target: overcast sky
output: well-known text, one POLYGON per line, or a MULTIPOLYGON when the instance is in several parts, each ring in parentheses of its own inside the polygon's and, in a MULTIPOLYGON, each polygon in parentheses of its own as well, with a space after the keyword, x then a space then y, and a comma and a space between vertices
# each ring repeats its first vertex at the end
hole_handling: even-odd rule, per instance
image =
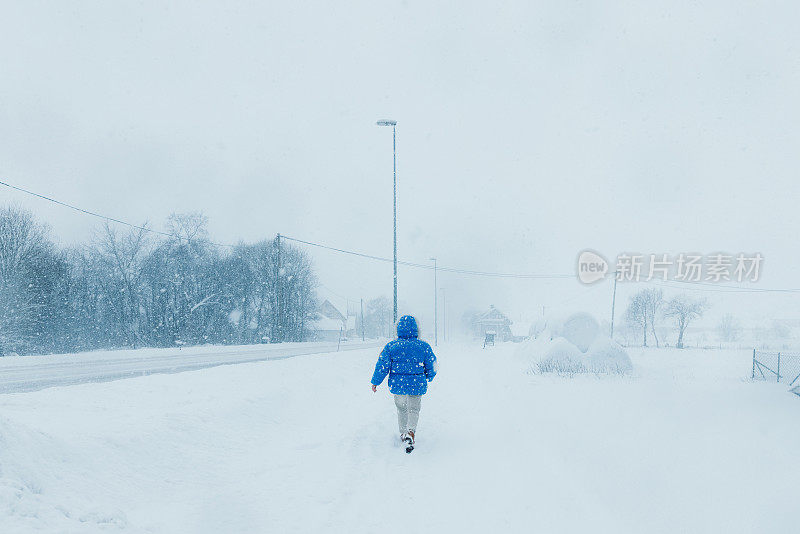
MULTIPOLYGON (((399 257, 419 263, 435 255, 441 265, 479 270, 527 273, 574 273, 577 252, 590 247, 613 259, 619 252, 664 253, 761 252, 765 258, 761 287, 800 287, 795 273, 800 257, 797 246, 800 55, 798 2, 506 2, 500 7, 487 2, 33 2, 4 2, 0 24, 0 179, 114 217, 160 228, 170 213, 201 210, 210 218, 211 237, 223 242, 253 241, 282 234, 381 256, 392 256, 392 130, 374 125, 382 117, 398 120, 399 257)), ((547 281, 504 280, 442 275, 454 316, 469 308, 502 307, 514 320, 528 320, 547 308, 586 309, 604 317, 610 313, 610 282, 586 288, 573 280, 547 281)), ((391 294, 391 266, 313 250, 325 296, 370 297, 391 294)), ((0 202, 23 204, 52 226, 54 237, 66 245, 88 240, 97 220, 0 188, 0 202)), ((718 314, 730 309, 745 317, 768 313, 797 318, 797 295, 710 294, 718 314)), ((400 297, 407 310, 428 321, 432 316, 432 274, 401 268, 400 297)), ((632 287, 620 290, 623 304, 632 287)))

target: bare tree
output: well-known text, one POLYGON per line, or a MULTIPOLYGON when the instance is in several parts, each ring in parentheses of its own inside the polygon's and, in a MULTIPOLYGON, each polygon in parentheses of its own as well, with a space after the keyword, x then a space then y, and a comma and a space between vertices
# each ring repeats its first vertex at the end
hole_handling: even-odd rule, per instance
POLYGON ((57 340, 63 333, 63 315, 67 308, 64 293, 69 275, 66 261, 49 240, 47 227, 37 222, 29 211, 12 206, 0 209, 0 355, 6 352, 31 352, 52 351, 57 344, 57 340))
POLYGON ((313 271, 313 265, 309 256, 295 247, 281 244, 281 270, 279 274, 280 306, 281 320, 280 327, 283 341, 301 341, 305 339, 308 333, 310 321, 315 313, 317 305, 315 294, 317 279, 313 271))
POLYGON ((679 333, 676 346, 683 349, 683 342, 684 334, 687 328, 692 321, 702 316, 709 306, 705 299, 695 299, 684 294, 680 294, 672 298, 667 304, 665 308, 664 316, 673 318, 679 333))
POLYGON ((37 223, 29 211, 11 206, 0 209, 0 279, 7 280, 15 277, 28 265, 34 264, 50 251, 52 247, 48 239, 48 228, 44 225, 37 223))
POLYGON ((651 288, 642 290, 633 295, 630 299, 628 308, 626 312, 626 318, 631 325, 641 329, 643 338, 643 346, 647 347, 647 332, 649 327, 658 348, 659 342, 655 327, 655 323, 664 304, 663 290, 651 288))
POLYGON ((41 305, 34 292, 29 290, 26 280, 29 276, 31 266, 39 262, 46 253, 46 227, 35 222, 30 212, 19 208, 9 206, 0 210, 0 356, 6 352, 21 350, 32 333, 30 327, 30 319, 37 314, 41 305))
POLYGON ((188 213, 173 213, 168 217, 167 224, 167 231, 180 243, 184 243, 196 246, 205 245, 208 241, 208 233, 207 229, 208 217, 201 212, 192 212, 188 213))
POLYGON ((208 219, 201 212, 182 214, 171 214, 167 222, 167 230, 174 236, 161 246, 161 252, 156 259, 162 263, 162 275, 169 284, 166 290, 166 309, 167 339, 170 344, 181 343, 201 343, 207 341, 213 322, 214 310, 209 308, 218 305, 216 284, 212 283, 214 274, 212 267, 216 252, 209 243, 207 228, 208 219))
POLYGON ((731 342, 738 340, 740 336, 741 330, 739 323, 732 314, 725 314, 722 318, 717 330, 722 341, 731 342))
POLYGON ((142 274, 148 252, 148 234, 146 222, 141 228, 133 228, 121 235, 106 222, 99 236, 95 236, 95 251, 102 267, 108 293, 115 293, 119 296, 109 301, 118 308, 117 313, 121 325, 126 332, 126 343, 136 348, 140 341, 141 329, 141 318, 142 274))
MULTIPOLYGON (((208 239, 207 220, 201 213, 173 214, 168 221, 169 238, 158 241, 143 228, 121 230, 108 224, 99 230, 91 244, 61 251, 50 242, 46 229, 27 211, 12 207, 0 209, 0 355, 7 353, 25 354, 129 346, 172 346, 185 343, 246 343, 276 340, 305 341, 317 306, 316 292, 317 280, 310 257, 301 249, 282 243, 279 272, 276 242, 270 239, 253 245, 240 244, 233 251, 215 248, 208 239)), ((380 305, 375 317, 390 316, 391 307, 380 305)), ((381 318, 375 323, 385 331, 386 320, 381 318)))
POLYGON ((628 307, 626 311, 626 319, 631 325, 641 329, 643 337, 642 346, 647 347, 647 329, 649 322, 648 318, 649 316, 647 307, 647 303, 644 292, 640 291, 632 296, 630 298, 628 307))
POLYGON ((663 290, 651 288, 644 290, 644 300, 645 308, 651 328, 652 333, 656 343, 656 347, 660 347, 655 325, 656 321, 664 304, 663 290))

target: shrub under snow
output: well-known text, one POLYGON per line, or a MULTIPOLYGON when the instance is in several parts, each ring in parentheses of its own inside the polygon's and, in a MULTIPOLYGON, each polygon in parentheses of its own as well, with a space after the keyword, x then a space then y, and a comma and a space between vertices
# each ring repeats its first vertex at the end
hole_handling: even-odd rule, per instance
POLYGON ((539 328, 536 337, 530 339, 521 345, 519 353, 530 362, 535 372, 554 372, 565 373, 588 372, 626 372, 632 369, 632 363, 626 352, 620 345, 601 333, 599 323, 588 313, 576 313, 563 320, 549 319, 544 326, 539 328))

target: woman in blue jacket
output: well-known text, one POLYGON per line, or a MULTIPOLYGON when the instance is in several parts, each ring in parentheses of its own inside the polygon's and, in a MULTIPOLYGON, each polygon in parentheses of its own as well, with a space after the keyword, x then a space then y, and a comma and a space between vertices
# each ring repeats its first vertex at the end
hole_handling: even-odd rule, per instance
POLYGON ((401 439, 413 448, 416 427, 420 411, 422 395, 427 392, 427 382, 432 381, 436 374, 436 357, 428 343, 418 339, 418 326, 413 316, 405 315, 400 318, 397 325, 397 338, 386 345, 379 356, 371 382, 373 393, 388 375, 388 386, 395 399, 398 415, 398 422, 401 439))

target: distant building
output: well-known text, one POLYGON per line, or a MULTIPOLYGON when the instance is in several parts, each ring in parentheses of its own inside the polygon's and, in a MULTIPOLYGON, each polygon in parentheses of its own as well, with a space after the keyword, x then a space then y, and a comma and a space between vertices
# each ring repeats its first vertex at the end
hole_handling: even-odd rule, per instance
POLYGON ((489 310, 477 316, 474 325, 474 333, 476 337, 485 338, 487 333, 495 333, 495 338, 499 341, 508 341, 512 340, 513 336, 510 328, 512 321, 492 305, 489 310))
POLYGON ((313 332, 312 336, 312 340, 317 341, 338 341, 340 337, 346 339, 350 321, 336 307, 326 299, 320 306, 317 312, 317 317, 312 323, 311 328, 313 332))

